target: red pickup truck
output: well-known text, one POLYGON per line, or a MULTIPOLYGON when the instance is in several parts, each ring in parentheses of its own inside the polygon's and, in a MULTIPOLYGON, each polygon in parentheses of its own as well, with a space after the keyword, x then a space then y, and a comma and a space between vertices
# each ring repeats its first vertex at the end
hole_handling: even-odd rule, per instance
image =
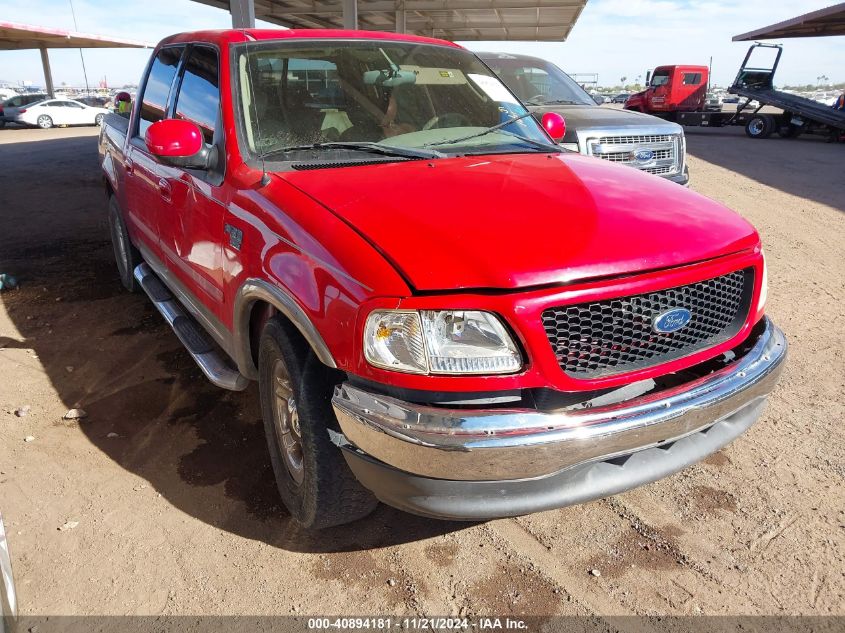
POLYGON ((446 41, 373 32, 235 30, 178 34, 155 49, 128 119, 110 114, 100 135, 100 152, 117 268, 127 290, 144 289, 207 376, 220 387, 238 390, 257 380, 268 444, 281 497, 295 519, 313 529, 347 522, 366 515, 378 501, 430 517, 473 520, 523 514, 607 496, 669 475, 723 447, 756 421, 784 363, 787 345, 783 335, 764 314, 767 274, 758 232, 735 212, 660 178, 562 149, 563 121, 552 113, 539 122, 473 53, 446 41))

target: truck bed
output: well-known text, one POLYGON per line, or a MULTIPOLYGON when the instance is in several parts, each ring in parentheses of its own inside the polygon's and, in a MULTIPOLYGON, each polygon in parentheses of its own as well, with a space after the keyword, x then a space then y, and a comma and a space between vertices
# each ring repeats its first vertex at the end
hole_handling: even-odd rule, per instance
POLYGON ((828 106, 804 97, 770 89, 758 89, 733 86, 728 91, 733 94, 755 100, 762 104, 778 107, 785 111, 800 115, 816 122, 826 124, 836 128, 845 130, 845 112, 835 110, 828 106))

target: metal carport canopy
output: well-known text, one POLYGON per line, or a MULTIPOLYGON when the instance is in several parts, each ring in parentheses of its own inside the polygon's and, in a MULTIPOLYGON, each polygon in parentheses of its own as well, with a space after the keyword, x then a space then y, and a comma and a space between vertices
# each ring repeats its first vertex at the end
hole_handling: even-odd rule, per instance
POLYGON ((845 35, 845 2, 836 5, 808 13, 795 18, 732 37, 732 41, 749 41, 753 40, 845 35))
POLYGON ((368 30, 400 32, 457 41, 491 41, 504 40, 565 41, 588 0, 194 0, 208 5, 231 11, 234 27, 252 27, 256 18, 291 28, 358 28, 368 30))
POLYGON ((97 35, 84 34, 75 32, 0 21, 0 50, 40 49, 47 92, 52 97, 54 93, 53 84, 47 49, 52 48, 151 48, 152 44, 131 40, 110 38, 97 35))

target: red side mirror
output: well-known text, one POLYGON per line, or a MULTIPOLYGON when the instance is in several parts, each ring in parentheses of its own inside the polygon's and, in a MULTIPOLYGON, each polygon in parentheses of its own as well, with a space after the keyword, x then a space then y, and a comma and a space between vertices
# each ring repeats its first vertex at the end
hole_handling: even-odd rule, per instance
POLYGON ((204 149, 204 142, 202 133, 197 125, 189 121, 178 119, 165 119, 152 124, 145 133, 145 144, 153 155, 166 159, 188 158, 196 155, 204 149))
POLYGON ((554 141, 559 142, 564 138, 566 130, 566 124, 563 116, 554 112, 548 112, 543 115, 541 122, 545 130, 554 141))

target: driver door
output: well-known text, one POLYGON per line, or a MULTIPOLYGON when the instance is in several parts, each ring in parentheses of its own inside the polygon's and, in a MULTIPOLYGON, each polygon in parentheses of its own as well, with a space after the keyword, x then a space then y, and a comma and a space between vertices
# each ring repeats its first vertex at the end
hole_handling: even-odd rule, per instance
POLYGON ((65 115, 67 118, 67 123, 73 125, 77 125, 89 123, 93 123, 93 116, 91 116, 89 122, 87 114, 88 116, 87 108, 80 104, 72 101, 64 101, 64 107, 65 115))

